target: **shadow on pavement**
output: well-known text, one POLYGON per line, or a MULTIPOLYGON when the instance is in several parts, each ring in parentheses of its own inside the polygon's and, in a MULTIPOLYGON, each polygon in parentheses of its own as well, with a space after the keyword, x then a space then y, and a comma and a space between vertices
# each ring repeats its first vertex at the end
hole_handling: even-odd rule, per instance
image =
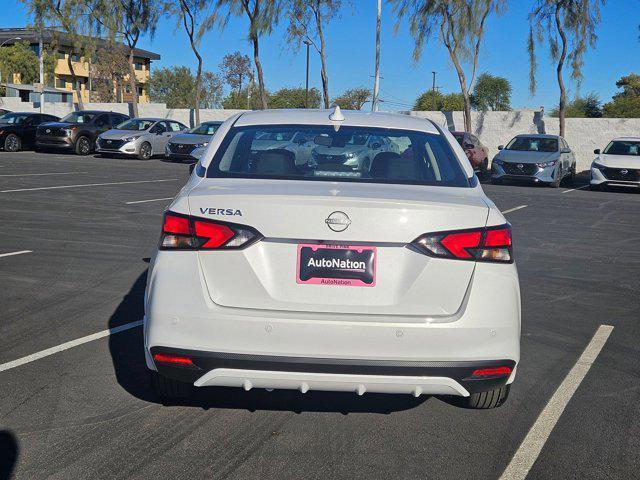
MULTIPOLYGON (((350 413, 360 412, 379 413, 389 413, 413 408, 425 402, 429 397, 420 397, 374 394, 358 396, 354 393, 310 392, 303 394, 297 391, 281 390, 270 392, 258 388, 247 392, 239 388, 208 387, 195 389, 194 394, 191 399, 178 403, 171 403, 171 406, 191 406, 206 409, 216 408, 237 409, 252 411, 266 410, 300 412, 304 411, 350 413)), ((144 357, 142 328, 136 328, 109 336, 109 347, 118 383, 130 394, 142 400, 160 404, 164 403, 152 392, 144 357)), ((109 321, 109 329, 143 318, 143 301, 147 272, 139 276, 112 315, 109 321)))
POLYGON ((7 430, 0 430, 0 480, 7 480, 12 478, 12 473, 18 458, 19 448, 17 440, 14 434, 7 430))

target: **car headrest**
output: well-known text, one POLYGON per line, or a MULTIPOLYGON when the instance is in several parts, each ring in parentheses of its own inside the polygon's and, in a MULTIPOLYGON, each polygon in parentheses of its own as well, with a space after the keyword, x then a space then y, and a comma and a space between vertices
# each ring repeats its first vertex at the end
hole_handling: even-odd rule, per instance
POLYGON ((294 174, 297 172, 295 164, 295 157, 294 153, 283 149, 275 149, 271 150, 260 151, 256 153, 253 163, 253 172, 257 174, 268 175, 289 175, 294 174))
POLYGON ((382 152, 375 157, 371 167, 370 173, 373 178, 377 178, 395 180, 419 180, 421 177, 417 163, 413 157, 402 157, 398 154, 394 152, 382 152))

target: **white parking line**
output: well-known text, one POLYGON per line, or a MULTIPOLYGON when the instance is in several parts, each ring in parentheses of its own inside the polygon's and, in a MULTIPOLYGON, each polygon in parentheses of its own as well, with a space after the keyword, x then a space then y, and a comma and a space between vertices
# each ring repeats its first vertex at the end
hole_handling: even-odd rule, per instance
POLYGON ((82 174, 86 174, 89 172, 54 172, 50 173, 42 173, 20 174, 0 174, 0 177, 16 177, 37 176, 42 176, 61 175, 82 174))
POLYGON ((7 257, 12 256, 29 253, 34 253, 30 250, 22 250, 24 251, 19 251, 1 254, 0 253, 0 257, 7 257))
POLYGON ((125 202, 125 204, 135 204, 160 201, 172 200, 175 197, 165 197, 167 198, 163 198, 153 199, 143 200, 135 201, 125 202))
POLYGON ((22 365, 32 362, 51 355, 86 343, 134 328, 142 325, 143 321, 139 320, 105 330, 83 337, 52 347, 0 365, 0 372, 15 368, 22 365))
POLYGON ((505 214, 513 212, 528 207, 528 205, 521 205, 516 207, 500 212, 504 214, 505 214))
POLYGON ((562 194, 567 193, 574 191, 583 189, 588 188, 589 188, 589 185, 585 185, 583 186, 571 189, 565 190, 561 192, 562 194))
POLYGON ((172 179, 145 180, 137 181, 114 182, 104 183, 85 184, 69 185, 57 186, 45 187, 27 188, 21 189, 1 190, 0 193, 7 193, 29 191, 46 190, 59 189, 78 188, 82 187, 105 186, 114 185, 133 184, 150 183, 161 182, 178 181, 177 177, 172 179))
POLYGON ((549 436, 568 403, 585 377, 613 330, 613 326, 601 325, 571 370, 557 389, 531 428, 499 480, 524 480, 537 459, 549 436))

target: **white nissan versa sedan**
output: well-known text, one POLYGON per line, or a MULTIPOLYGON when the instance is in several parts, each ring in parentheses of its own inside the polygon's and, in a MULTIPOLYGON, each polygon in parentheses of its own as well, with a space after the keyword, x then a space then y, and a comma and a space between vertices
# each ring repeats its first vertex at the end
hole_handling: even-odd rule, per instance
POLYGON ((494 408, 505 402, 519 362, 520 326, 520 295, 509 224, 481 188, 466 155, 451 134, 430 121, 402 115, 340 111, 336 110, 259 111, 237 114, 218 129, 187 183, 165 212, 158 250, 151 262, 145 299, 144 339, 146 360, 157 394, 166 398, 186 396, 195 387, 214 386, 277 389, 315 390, 457 396, 456 402, 470 408, 494 408), (287 137, 294 132, 307 132, 323 149, 341 152, 354 136, 377 136, 402 147, 399 152, 385 151, 373 156, 371 164, 360 170, 344 166, 344 159, 318 164, 298 164, 294 152, 281 148, 255 149, 256 133, 287 137))

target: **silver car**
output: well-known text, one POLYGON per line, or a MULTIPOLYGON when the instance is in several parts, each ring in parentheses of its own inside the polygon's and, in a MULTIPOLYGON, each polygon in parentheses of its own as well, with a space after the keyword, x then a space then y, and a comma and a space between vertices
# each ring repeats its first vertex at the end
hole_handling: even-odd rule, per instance
POLYGON ((142 160, 147 160, 156 155, 161 155, 165 153, 165 147, 171 138, 187 130, 185 125, 177 121, 158 118, 134 118, 121 123, 115 128, 107 131, 98 136, 96 143, 96 152, 103 155, 109 154, 135 156, 142 160))
POLYGON ((498 146, 499 152, 492 161, 491 177, 492 183, 500 183, 506 180, 525 180, 537 183, 544 183, 550 186, 557 188, 563 180, 568 177, 572 183, 576 170, 576 161, 573 153, 564 138, 556 135, 528 134, 522 134, 515 137, 505 146, 498 146))
POLYGON ((185 133, 173 137, 167 144, 165 150, 165 157, 173 161, 181 161, 194 162, 198 160, 214 134, 222 123, 221 121, 209 121, 204 122, 185 133))
MULTIPOLYGON (((330 142, 325 145, 316 146, 311 153, 311 158, 308 163, 309 167, 314 169, 321 165, 332 164, 338 168, 363 172, 369 172, 373 160, 378 154, 388 152, 399 154, 399 148, 390 139, 375 135, 355 135, 348 139, 338 139, 345 142, 336 144, 330 142)), ((322 142, 322 138, 319 138, 318 141, 322 142)))

